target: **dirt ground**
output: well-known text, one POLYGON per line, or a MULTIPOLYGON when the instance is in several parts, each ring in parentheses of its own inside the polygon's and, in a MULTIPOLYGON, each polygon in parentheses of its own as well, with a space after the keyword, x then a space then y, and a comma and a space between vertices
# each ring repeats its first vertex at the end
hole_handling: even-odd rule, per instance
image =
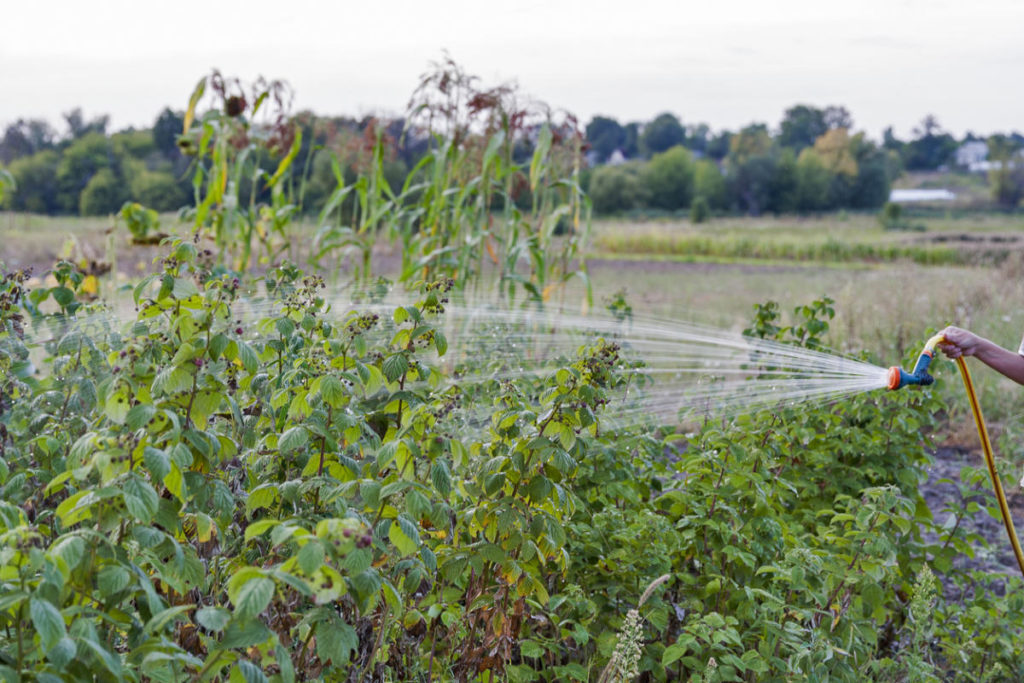
MULTIPOLYGON (((976 489, 979 493, 963 496, 955 482, 959 482, 961 469, 966 466, 985 467, 982 452, 947 447, 938 449, 933 455, 934 461, 927 471, 928 479, 922 486, 921 492, 936 521, 940 525, 973 500, 984 506, 986 497, 981 494, 990 492, 988 480, 976 489)), ((1001 575, 1016 575, 1020 573, 1012 548, 1002 521, 994 518, 983 509, 967 516, 961 521, 957 534, 962 537, 971 534, 977 534, 988 541, 989 548, 976 547, 974 557, 959 555, 954 562, 954 569, 969 571, 974 570, 987 572, 992 575, 991 587, 1000 594, 1006 585, 1001 575)), ((1024 496, 1007 486, 1004 482, 1011 511, 1019 530, 1024 519, 1024 496)), ((943 583, 946 600, 958 601, 962 598, 953 582, 946 579, 943 583)))

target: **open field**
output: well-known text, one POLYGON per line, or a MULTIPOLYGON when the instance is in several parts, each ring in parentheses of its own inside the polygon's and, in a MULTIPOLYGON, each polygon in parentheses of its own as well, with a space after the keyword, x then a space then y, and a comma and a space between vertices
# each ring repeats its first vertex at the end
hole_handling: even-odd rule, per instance
POLYGON ((908 222, 922 229, 902 231, 884 230, 873 214, 841 214, 816 217, 727 217, 699 224, 683 220, 655 220, 643 222, 605 220, 595 223, 594 245, 598 254, 647 255, 660 259, 693 260, 721 260, 752 259, 784 262, 801 261, 832 263, 878 263, 896 261, 910 261, 925 265, 998 263, 1010 252, 1024 248, 1024 216, 1017 214, 984 214, 921 219, 909 212, 908 222))

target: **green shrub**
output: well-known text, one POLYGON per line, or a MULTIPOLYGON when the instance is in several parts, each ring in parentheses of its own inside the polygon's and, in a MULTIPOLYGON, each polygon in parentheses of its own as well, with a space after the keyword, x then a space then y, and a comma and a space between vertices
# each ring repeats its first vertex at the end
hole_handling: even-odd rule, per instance
POLYGON ((596 212, 608 214, 625 212, 645 207, 648 202, 649 192, 642 180, 638 166, 629 164, 618 166, 603 166, 596 169, 591 177, 589 196, 596 212))
POLYGON ((122 207, 119 215, 124 221, 131 235, 133 244, 149 244, 160 240, 163 236, 158 233, 159 225, 159 215, 155 210, 149 209, 138 203, 126 202, 122 207))
POLYGON ((120 208, 127 198, 128 193, 123 182, 109 169, 103 168, 93 175, 80 195, 79 212, 83 215, 99 215, 116 213, 120 208))
POLYGON ((643 168, 641 178, 649 193, 648 203, 653 208, 671 211, 689 206, 693 194, 695 170, 693 160, 689 151, 680 145, 658 154, 655 154, 643 168))
POLYGON ((177 211, 188 204, 190 199, 189 195, 171 173, 144 170, 132 175, 130 184, 132 199, 159 212, 177 211))
POLYGON ((707 200, 702 196, 698 196, 693 200, 690 210, 690 221, 696 224, 704 223, 710 218, 710 211, 707 200))

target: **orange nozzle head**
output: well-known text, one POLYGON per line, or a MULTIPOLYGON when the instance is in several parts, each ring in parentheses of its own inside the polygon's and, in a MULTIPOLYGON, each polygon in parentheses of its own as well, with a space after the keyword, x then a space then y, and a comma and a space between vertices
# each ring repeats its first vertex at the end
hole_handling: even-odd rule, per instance
POLYGON ((899 366, 893 366, 888 371, 887 377, 888 379, 887 388, 890 390, 895 390, 900 387, 901 379, 901 372, 899 366))

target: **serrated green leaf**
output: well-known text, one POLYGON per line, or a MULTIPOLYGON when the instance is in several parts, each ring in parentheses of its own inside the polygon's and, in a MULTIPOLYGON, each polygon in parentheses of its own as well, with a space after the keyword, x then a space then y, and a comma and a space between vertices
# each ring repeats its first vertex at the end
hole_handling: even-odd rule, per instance
POLYGON ((64 560, 69 569, 74 569, 81 560, 84 555, 86 548, 85 542, 80 536, 74 535, 66 535, 51 546, 49 553, 57 556, 64 560))
POLYGON ((357 651, 359 643, 358 638, 353 628, 348 624, 337 620, 329 622, 322 622, 318 625, 316 635, 318 657, 325 662, 330 662, 337 666, 348 664, 352 652, 357 651))
POLYGON ((104 413, 109 420, 116 424, 124 424, 131 406, 131 401, 127 390, 120 390, 112 394, 108 395, 104 406, 104 413))
POLYGON ((30 615, 35 631, 39 634, 44 653, 56 646, 60 640, 66 636, 66 630, 63 618, 57 608, 51 602, 33 596, 30 600, 30 615))
POLYGON ((192 297, 199 294, 199 289, 193 280, 186 278, 175 278, 172 287, 172 295, 174 299, 181 301, 192 297))
POLYGON ((323 563, 325 554, 323 547, 319 541, 311 540, 304 545, 297 554, 297 563, 299 568, 304 574, 309 575, 313 574, 323 563))
POLYGON ((259 359, 258 355, 251 345, 245 342, 237 341, 238 357, 246 371, 250 374, 254 374, 259 368, 259 359))
POLYGON ((273 580, 263 576, 254 576, 249 578, 238 588, 237 593, 232 600, 235 608, 234 614, 241 620, 245 620, 254 618, 266 609, 274 595, 275 585, 273 580))
POLYGON ((384 375, 389 381, 396 381, 408 370, 408 361, 403 353, 397 353, 390 356, 384 360, 381 368, 384 375))
POLYGON ((219 607, 203 607, 196 612, 196 621, 205 628, 211 631, 218 632, 224 630, 231 617, 231 613, 227 610, 219 607))
POLYGON ((324 402, 336 409, 343 406, 345 397, 344 388, 340 380, 333 375, 325 375, 322 379, 320 386, 320 395, 324 402))
POLYGON ((125 589, 131 583, 131 575, 128 571, 121 567, 116 565, 108 565, 99 571, 97 577, 97 587, 102 596, 109 597, 125 589))
POLYGON ((130 429, 134 431, 146 426, 154 416, 156 412, 156 408, 151 404, 145 403, 141 403, 131 407, 126 416, 124 424, 130 429))
POLYGON ((77 652, 77 646, 72 638, 64 636, 56 644, 56 645, 47 652, 46 657, 55 665, 59 668, 64 668, 74 659, 77 652))
POLYGON ((442 334, 440 330, 434 330, 434 344, 436 351, 439 356, 443 356, 446 354, 448 347, 448 343, 446 337, 442 334))
POLYGON ((299 425, 289 429, 282 434, 278 442, 278 447, 281 452, 285 453, 299 449, 307 443, 308 439, 308 430, 303 426, 299 425))
POLYGON ((122 493, 126 508, 131 515, 143 523, 150 523, 156 513, 159 501, 159 497, 150 484, 136 475, 131 475, 124 481, 122 493))

